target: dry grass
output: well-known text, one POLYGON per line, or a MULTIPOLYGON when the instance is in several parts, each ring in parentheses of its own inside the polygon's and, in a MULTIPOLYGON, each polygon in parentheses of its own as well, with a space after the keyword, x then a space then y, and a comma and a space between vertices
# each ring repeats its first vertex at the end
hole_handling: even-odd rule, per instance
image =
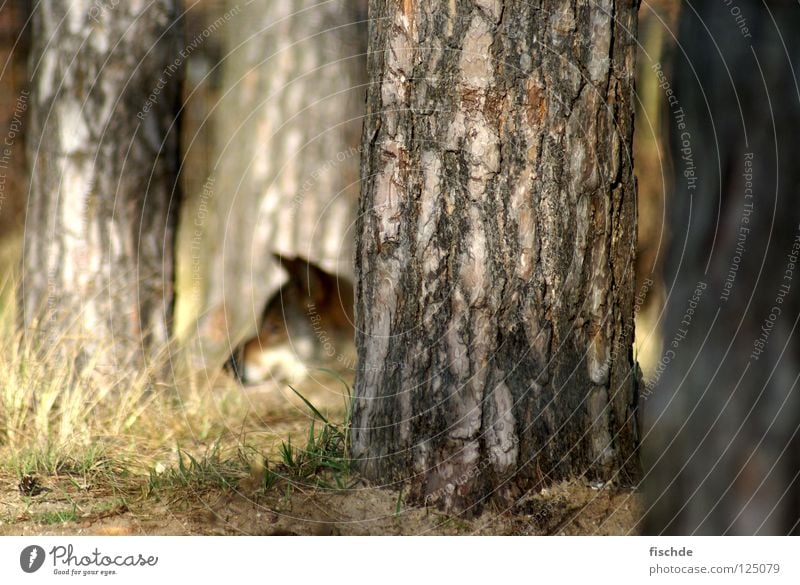
POLYGON ((131 487, 141 478, 148 478, 152 469, 168 468, 163 460, 172 456, 181 442, 194 445, 215 433, 218 439, 225 434, 224 404, 211 404, 214 395, 201 386, 197 379, 187 377, 179 383, 168 384, 158 380, 154 373, 165 369, 162 362, 147 370, 121 373, 112 380, 98 375, 93 363, 85 364, 79 371, 74 364, 81 345, 66 336, 47 348, 37 348, 30 336, 18 331, 0 336, 0 471, 20 478, 26 475, 100 477, 106 474, 109 485, 112 476, 131 479, 131 487), (62 355, 65 348, 76 355, 62 355))
POLYGON ((0 533, 19 534, 45 526, 79 524, 118 515, 133 519, 148 517, 161 504, 171 507, 178 501, 191 514, 192 501, 202 509, 204 497, 245 490, 262 493, 274 489, 286 490, 288 485, 344 485, 346 441, 340 427, 326 418, 332 414, 339 421, 344 414, 343 390, 329 391, 342 383, 334 377, 316 379, 309 390, 315 402, 329 405, 315 412, 300 398, 274 385, 247 392, 221 372, 210 377, 207 372, 181 373, 189 370, 179 353, 167 354, 144 371, 121 372, 111 380, 99 374, 91 362, 78 371, 73 364, 81 345, 66 337, 45 350, 38 349, 28 337, 17 331, 0 336, 0 511, 0 533), (172 372, 173 378, 165 382, 162 372, 172 372), (76 355, 61 355, 65 347, 76 355))
POLYGON ((34 450, 81 450, 108 441, 118 443, 126 437, 150 438, 162 443, 181 436, 183 423, 189 423, 192 429, 208 429, 213 426, 209 418, 208 394, 203 392, 196 380, 186 379, 178 392, 178 385, 159 382, 153 374, 164 367, 157 363, 149 370, 121 373, 112 380, 98 375, 94 364, 90 362, 77 371, 74 356, 58 354, 66 347, 78 352, 81 344, 61 340, 45 350, 38 350, 29 338, 18 332, 0 339, 0 442, 2 448, 16 452, 34 450))

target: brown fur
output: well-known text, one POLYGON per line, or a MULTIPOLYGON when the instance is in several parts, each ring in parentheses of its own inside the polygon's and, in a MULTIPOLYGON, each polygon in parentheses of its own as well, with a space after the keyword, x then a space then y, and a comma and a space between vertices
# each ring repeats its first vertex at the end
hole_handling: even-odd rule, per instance
POLYGON ((241 380, 246 383, 259 383, 269 379, 290 380, 302 376, 306 367, 320 365, 334 360, 343 361, 343 356, 351 352, 353 336, 353 312, 354 294, 352 284, 347 280, 328 273, 304 259, 277 257, 289 275, 289 279, 270 300, 263 311, 258 334, 243 345, 240 362, 233 365, 241 380))

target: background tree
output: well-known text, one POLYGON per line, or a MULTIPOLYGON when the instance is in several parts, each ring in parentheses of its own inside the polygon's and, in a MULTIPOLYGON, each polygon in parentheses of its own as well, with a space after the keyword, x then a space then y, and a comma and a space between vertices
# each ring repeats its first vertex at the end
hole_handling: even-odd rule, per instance
POLYGON ((0 10, 0 133, 2 144, 2 155, 0 159, 0 338, 16 328, 15 284, 18 280, 25 201, 27 194, 27 171, 25 162, 25 135, 30 99, 27 70, 27 61, 30 39, 30 26, 26 26, 29 16, 30 6, 26 3, 9 3, 0 10))
POLYGON ((85 358, 93 357, 99 367, 117 367, 138 361, 168 341, 173 299, 173 239, 176 202, 175 181, 177 152, 175 122, 180 71, 174 0, 108 3, 85 0, 55 0, 38 4, 34 16, 31 70, 33 78, 29 136, 27 146, 31 179, 25 229, 21 299, 24 323, 44 344, 65 346, 67 338, 75 338, 85 358))
POLYGON ((673 236, 664 276, 668 293, 663 326, 664 352, 652 386, 645 392, 647 532, 682 534, 782 534, 800 531, 800 435, 798 431, 800 352, 796 330, 800 313, 798 258, 800 254, 800 169, 793 150, 800 128, 798 80, 794 64, 800 56, 800 24, 795 3, 747 0, 736 3, 735 10, 720 3, 687 3, 681 11, 680 35, 671 68, 662 74, 663 88, 671 92, 668 113, 675 173, 668 228, 673 236))
POLYGON ((206 271, 205 300, 198 331, 207 365, 221 364, 235 344, 256 332, 259 316, 268 299, 287 278, 272 254, 278 253, 288 257, 301 256, 328 271, 352 279, 352 229, 358 192, 359 139, 364 107, 366 16, 362 2, 304 0, 296 2, 255 1, 245 4, 229 2, 230 23, 225 25, 226 43, 222 65, 225 93, 216 107, 215 119, 217 150, 204 198, 205 211, 199 213, 201 203, 187 220, 190 229, 199 224, 204 228, 206 271))
POLYGON ((636 388, 632 353, 634 254, 636 208, 631 153, 636 12, 634 3, 610 0, 590 3, 546 1, 537 6, 527 1, 429 2, 372 0, 370 7, 367 114, 356 254, 358 363, 351 448, 359 470, 379 482, 410 481, 412 499, 473 512, 487 496, 507 502, 526 489, 566 477, 627 481, 637 474, 636 388))

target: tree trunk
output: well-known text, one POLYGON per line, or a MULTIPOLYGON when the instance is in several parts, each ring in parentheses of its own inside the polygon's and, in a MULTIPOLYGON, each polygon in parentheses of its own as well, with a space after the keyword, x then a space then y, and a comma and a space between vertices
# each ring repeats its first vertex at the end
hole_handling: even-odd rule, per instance
MULTIPOLYGON (((3 7, 0 11, 0 131, 2 151, 0 155, 0 243, 0 263, 5 269, 5 256, 10 248, 17 248, 9 240, 18 238, 21 233, 22 219, 27 188, 27 180, 24 161, 25 132, 27 125, 27 114, 29 103, 29 93, 27 69, 27 59, 30 41, 30 28, 27 24, 30 7, 23 3, 14 3, 3 7)), ((0 281, 0 288, 5 284, 0 281)))
POLYGON ((0 114, 0 215, 0 300, 0 337, 16 329, 15 286, 19 276, 23 215, 28 187, 25 161, 25 137, 30 99, 27 69, 27 59, 30 46, 29 6, 25 3, 7 3, 0 11, 0 114))
POLYGON ((642 397, 646 418, 646 532, 680 534, 782 534, 800 532, 800 387, 800 345, 796 331, 800 314, 797 261, 800 251, 800 169, 794 152, 800 129, 798 79, 792 65, 800 56, 800 16, 796 3, 740 0, 730 7, 714 2, 689 4, 682 9, 679 40, 672 67, 659 70, 667 107, 675 171, 668 226, 672 239, 665 277, 668 295, 663 324, 664 353, 642 397))
POLYGON ((141 365, 143 358, 162 348, 168 339, 173 301, 173 254, 174 212, 178 206, 175 180, 177 153, 175 120, 182 58, 177 41, 174 0, 140 1, 112 3, 64 0, 39 3, 34 15, 31 112, 28 150, 31 182, 26 221, 21 299, 24 323, 47 347, 58 343, 67 354, 112 372, 127 364, 141 365), (70 354, 67 339, 71 339, 81 348, 70 354))
POLYGON ((380 482, 411 481, 411 499, 471 514, 489 497, 506 504, 523 491, 567 477, 626 482, 637 474, 636 379, 632 353, 635 226, 635 187, 631 168, 635 3, 608 0, 594 3, 551 1, 537 7, 526 1, 427 2, 372 0, 367 113, 356 255, 358 364, 353 417, 352 451, 358 467, 367 477, 380 482))
POLYGON ((320 3, 316 0, 285 2, 257 0, 242 6, 231 4, 223 72, 225 92, 217 107, 217 141, 219 148, 205 195, 206 205, 191 221, 206 231, 208 267, 205 308, 199 331, 207 365, 224 361, 234 344, 255 333, 263 307, 287 277, 272 253, 291 258, 300 256, 334 274, 352 279, 352 230, 358 194, 358 147, 364 107, 366 29, 360 3, 347 0, 320 3))

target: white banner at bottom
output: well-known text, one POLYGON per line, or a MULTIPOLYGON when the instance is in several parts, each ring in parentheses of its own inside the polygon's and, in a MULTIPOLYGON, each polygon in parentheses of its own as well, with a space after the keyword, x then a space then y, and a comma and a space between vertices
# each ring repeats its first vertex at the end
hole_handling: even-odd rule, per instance
POLYGON ((800 584, 800 539, 788 537, 316 537, 75 537, 0 537, 0 583, 106 583, 114 585, 152 583, 195 583, 248 582, 289 584, 308 583, 335 585, 433 583, 460 584, 567 582, 608 583, 697 583, 800 584))

